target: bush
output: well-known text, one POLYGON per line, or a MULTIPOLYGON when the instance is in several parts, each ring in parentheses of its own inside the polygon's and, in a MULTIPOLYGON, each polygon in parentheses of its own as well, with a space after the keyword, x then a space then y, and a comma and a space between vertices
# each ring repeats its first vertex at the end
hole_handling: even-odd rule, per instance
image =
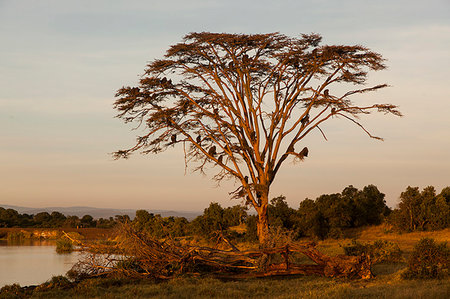
POLYGON ((341 228, 337 227, 332 227, 327 234, 328 238, 336 239, 340 239, 344 238, 344 234, 341 228))
POLYGON ((257 231, 257 223, 258 219, 256 215, 251 215, 250 217, 249 215, 246 221, 246 231, 245 236, 246 240, 251 242, 256 241, 258 240, 257 231))
POLYGON ((72 241, 66 238, 61 238, 56 241, 56 251, 58 254, 71 253, 73 250, 73 246, 72 241))
POLYGON ((75 284, 70 281, 67 277, 61 275, 59 276, 53 276, 51 279, 44 283, 36 287, 35 292, 45 292, 51 290, 67 290, 72 288, 75 284))
POLYGON ((378 240, 373 243, 372 258, 374 259, 374 263, 385 262, 395 263, 403 261, 402 254, 403 253, 397 243, 382 240, 378 240))
POLYGON ((30 239, 32 235, 30 232, 24 231, 20 231, 16 232, 9 232, 7 236, 7 239, 11 241, 12 240, 16 241, 17 240, 30 239))
POLYGON ((355 240, 353 240, 351 245, 343 247, 346 255, 355 256, 359 256, 363 254, 368 255, 371 257, 374 264, 383 262, 387 262, 394 263, 402 261, 402 252, 398 245, 398 244, 391 242, 383 240, 378 240, 371 244, 370 243, 364 244, 360 243, 355 240))
POLYGON ((353 239, 351 245, 347 246, 343 246, 343 248, 345 252, 346 255, 353 256, 358 256, 364 253, 365 254, 367 254, 369 250, 369 244, 363 244, 353 239))
POLYGON ((71 280, 77 282, 90 278, 90 276, 86 273, 77 269, 73 269, 73 268, 66 272, 66 276, 71 280))
POLYGON ((434 239, 428 238, 423 238, 416 244, 408 261, 408 266, 407 271, 403 274, 403 278, 409 279, 420 278, 444 278, 449 276, 450 250, 446 243, 437 244, 434 239))
POLYGON ((23 291, 19 284, 13 284, 11 285, 7 285, 1 288, 0 289, 0 298, 20 298, 24 297, 23 291))

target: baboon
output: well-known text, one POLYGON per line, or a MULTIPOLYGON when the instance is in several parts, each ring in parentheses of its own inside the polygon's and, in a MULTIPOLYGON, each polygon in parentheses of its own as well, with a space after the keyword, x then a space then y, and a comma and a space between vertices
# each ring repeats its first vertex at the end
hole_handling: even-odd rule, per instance
POLYGON ((302 126, 306 126, 304 125, 308 124, 309 120, 309 114, 305 115, 301 120, 301 122, 302 126))
POLYGON ((209 155, 214 156, 216 153, 216 146, 214 145, 209 149, 208 153, 209 155))
POLYGON ((324 96, 327 97, 329 96, 329 91, 330 90, 326 89, 324 91, 324 96))
POLYGON ((337 110, 333 107, 331 110, 331 112, 333 115, 336 111, 337 110))
POLYGON ((249 60, 249 56, 246 54, 244 54, 242 58, 242 61, 246 64, 247 64, 249 60))
POLYGON ((304 147, 299 154, 302 158, 304 157, 308 157, 308 155, 309 151, 307 147, 304 147))

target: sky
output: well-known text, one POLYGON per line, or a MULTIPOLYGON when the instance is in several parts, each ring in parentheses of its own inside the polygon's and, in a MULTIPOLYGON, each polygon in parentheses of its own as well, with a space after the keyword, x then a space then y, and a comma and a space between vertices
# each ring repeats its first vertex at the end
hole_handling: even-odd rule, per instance
POLYGON ((370 74, 369 85, 388 83, 391 87, 364 96, 361 100, 375 103, 391 103, 399 106, 405 117, 375 114, 361 120, 372 133, 385 138, 383 142, 371 139, 355 126, 341 119, 336 119, 325 126, 328 142, 313 134, 307 139, 310 155, 303 163, 285 163, 272 186, 270 197, 284 195, 291 206, 296 208, 303 199, 342 191, 348 184, 360 188, 373 183, 386 195, 387 204, 393 208, 407 186, 435 186, 438 192, 450 183, 450 2, 446 0, 353 0, 205 1, 199 0, 131 1, 0 0, 0 204, 34 207, 61 206, 85 206, 115 208, 201 211, 213 201, 225 206, 240 204, 227 193, 237 188, 233 181, 224 182, 219 186, 207 175, 185 172, 182 148, 174 148, 158 155, 135 155, 127 160, 114 160, 110 153, 132 146, 136 138, 132 128, 116 118, 113 106, 115 92, 123 86, 136 85, 148 61, 162 57, 169 46, 178 42, 189 32, 267 33, 278 32, 291 36, 307 33, 320 33, 324 44, 361 44, 386 57, 387 70, 370 74))

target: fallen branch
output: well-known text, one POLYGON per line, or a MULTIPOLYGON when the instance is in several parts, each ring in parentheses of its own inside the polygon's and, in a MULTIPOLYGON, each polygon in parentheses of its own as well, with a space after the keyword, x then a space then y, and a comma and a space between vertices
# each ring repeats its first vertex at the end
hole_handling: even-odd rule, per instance
POLYGON ((101 250, 106 249, 94 244, 88 246, 92 256, 78 265, 78 271, 84 272, 89 275, 116 273, 134 277, 151 277, 161 279, 168 279, 183 274, 215 274, 219 276, 241 278, 302 274, 307 275, 317 275, 329 277, 343 277, 369 279, 373 277, 370 257, 364 255, 358 256, 347 256, 343 255, 331 257, 321 253, 313 242, 299 243, 273 248, 264 248, 259 250, 239 251, 235 246, 232 251, 181 244, 172 239, 160 241, 145 233, 134 230, 131 226, 126 224, 122 229, 122 241, 112 246, 114 250, 105 250, 110 254, 101 254, 101 250), (292 261, 292 254, 303 254, 313 261, 316 265, 302 264, 297 264, 292 261), (275 257, 279 255, 284 262, 280 263, 271 262, 270 256, 275 257))

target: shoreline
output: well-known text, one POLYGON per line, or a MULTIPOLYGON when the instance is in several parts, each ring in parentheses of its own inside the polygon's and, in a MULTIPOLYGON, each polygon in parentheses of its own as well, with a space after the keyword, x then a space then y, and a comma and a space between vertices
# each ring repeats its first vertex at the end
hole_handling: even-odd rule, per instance
POLYGON ((114 228, 22 228, 17 227, 13 228, 0 228, 0 240, 19 239, 28 240, 55 240, 59 238, 63 235, 63 231, 67 233, 75 232, 79 234, 86 240, 97 240, 106 239, 110 237, 114 234, 115 230, 114 228))

